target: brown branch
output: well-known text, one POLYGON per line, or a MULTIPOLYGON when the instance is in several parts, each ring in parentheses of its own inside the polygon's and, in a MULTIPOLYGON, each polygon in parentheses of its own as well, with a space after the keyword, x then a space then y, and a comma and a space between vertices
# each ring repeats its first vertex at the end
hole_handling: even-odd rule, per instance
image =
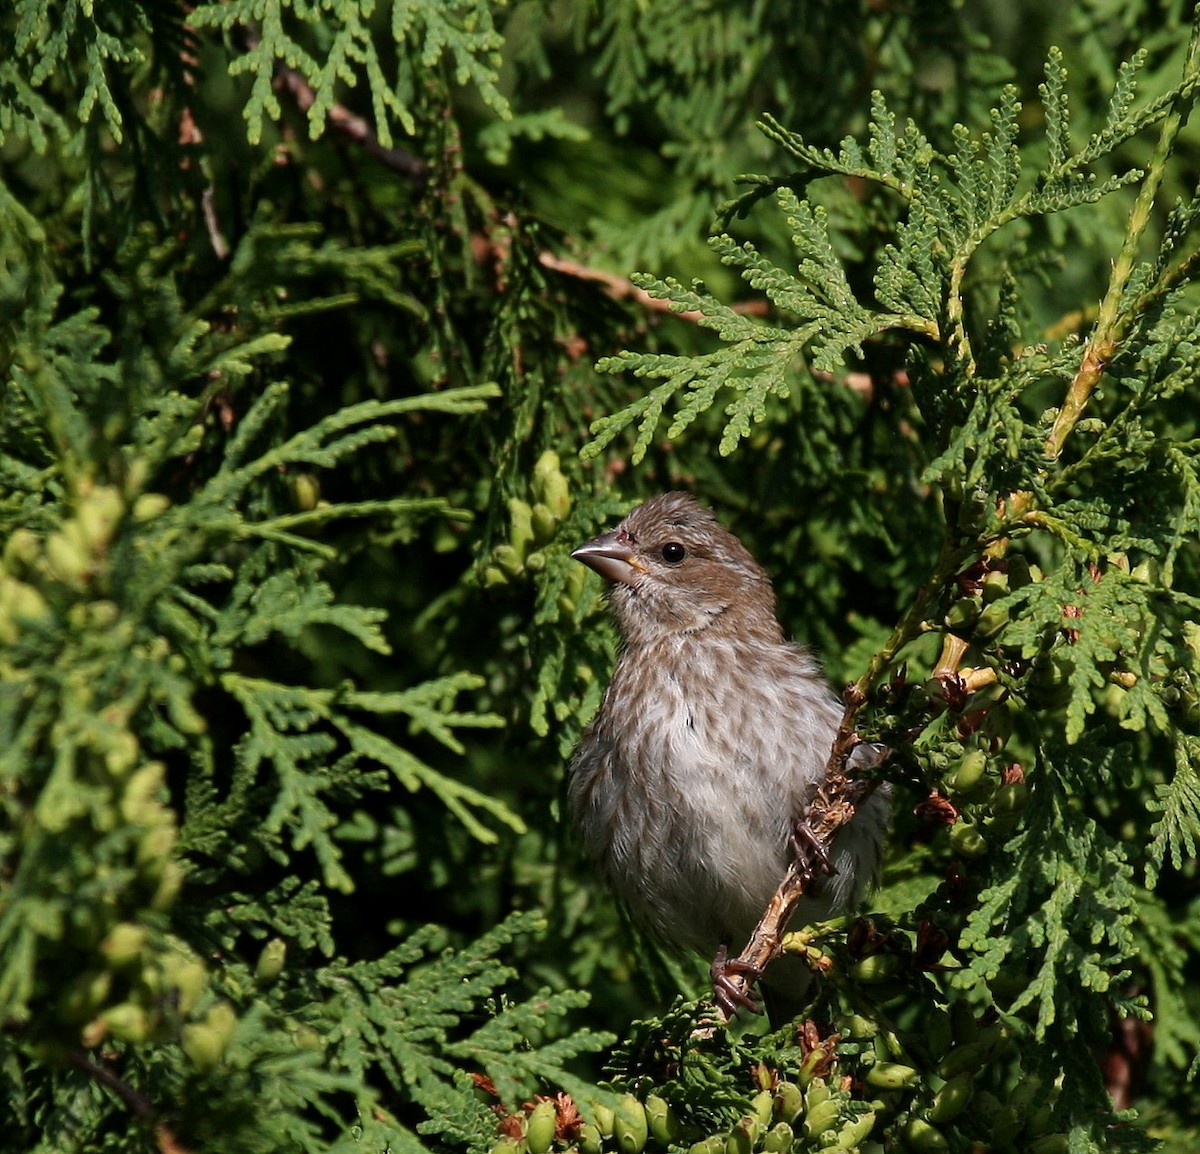
POLYGON ((864 674, 844 691, 845 711, 832 747, 823 782, 802 821, 797 841, 807 849, 796 856, 741 954, 728 969, 724 992, 736 1003, 740 994, 749 996, 749 974, 760 974, 781 951, 781 939, 797 906, 810 887, 841 828, 850 822, 880 783, 857 775, 877 767, 888 754, 882 747, 864 747, 856 729, 857 718, 875 684, 904 645, 925 630, 926 618, 946 582, 959 572, 970 551, 947 540, 935 570, 897 624, 888 640, 873 656, 864 674), (853 770, 848 766, 852 753, 861 748, 873 756, 858 758, 853 770))
MULTIPOLYGON (((383 145, 366 119, 354 113, 340 102, 335 101, 329 108, 327 119, 331 127, 345 138, 359 145, 385 165, 417 184, 424 184, 429 175, 429 166, 421 159, 402 149, 383 145)), ((316 92, 306 78, 297 70, 277 61, 274 84, 277 90, 285 91, 301 111, 307 112, 316 101, 316 92)), ((260 37, 256 29, 244 25, 240 30, 240 41, 245 49, 252 49, 260 43, 260 37)))
POLYGON ((630 299, 648 310, 667 313, 685 321, 698 324, 705 315, 699 310, 676 311, 670 301, 652 296, 645 290, 635 285, 628 279, 606 271, 557 257, 551 253, 543 251, 538 256, 539 263, 549 270, 580 279, 601 284, 614 299, 630 299))
MULTIPOLYGON (((750 974, 760 973, 781 953, 781 942, 791 917, 822 867, 821 858, 827 857, 838 832, 853 819, 858 810, 874 792, 880 782, 854 776, 846 769, 850 754, 861 745, 852 723, 862 703, 850 699, 834 744, 825 778, 802 822, 803 836, 808 851, 796 855, 742 952, 728 970, 725 982, 731 986, 734 1000, 741 994, 750 998, 750 974)), ((728 1015, 718 1006, 718 1012, 728 1021, 728 1015)))
POLYGON ((70 1062, 94 1081, 108 1089, 141 1121, 153 1124, 156 1143, 161 1154, 188 1154, 187 1150, 179 1144, 173 1133, 165 1123, 156 1120, 156 1111, 150 1099, 130 1085, 109 1068, 93 1061, 79 1050, 70 1053, 70 1062))
MULTIPOLYGON (((547 269, 568 276, 601 284, 613 299, 630 300, 651 311, 664 313, 690 323, 700 323, 705 315, 699 310, 676 311, 669 300, 655 297, 634 284, 627 278, 543 251, 538 256, 539 263, 547 269)), ((874 381, 869 373, 851 372, 840 378, 847 387, 868 397, 873 393, 874 381)), ((766 316, 769 307, 766 301, 754 300, 732 304, 732 310, 742 315, 766 316)), ((812 370, 812 375, 816 380, 831 381, 838 379, 832 372, 812 370)), ((898 383, 907 383, 906 374, 898 373, 895 377, 898 383)))

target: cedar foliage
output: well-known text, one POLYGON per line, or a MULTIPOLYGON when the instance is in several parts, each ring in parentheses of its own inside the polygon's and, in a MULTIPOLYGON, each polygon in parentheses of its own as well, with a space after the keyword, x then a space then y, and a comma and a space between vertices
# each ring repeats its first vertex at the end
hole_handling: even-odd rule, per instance
POLYGON ((967 16, 952 5, 733 4, 355 3, 15 0, 0 19, 0 333, 0 1065, 6 1150, 642 1150, 1135 1150, 1196 1148, 1200 803, 1200 476, 1197 464, 1196 146, 1188 124, 1200 49, 1181 7, 1027 6, 1008 45, 1003 4, 967 16), (642 496, 678 485, 712 501, 775 575, 786 620, 820 652, 864 737, 888 742, 899 803, 885 878, 864 919, 797 928, 788 943, 825 972, 807 1024, 769 1036, 757 1022, 706 1031, 702 972, 653 954, 600 890, 559 821, 562 766, 601 693, 614 652, 598 589, 568 550, 642 496), (1044 65, 1025 46, 1036 18, 1044 65))

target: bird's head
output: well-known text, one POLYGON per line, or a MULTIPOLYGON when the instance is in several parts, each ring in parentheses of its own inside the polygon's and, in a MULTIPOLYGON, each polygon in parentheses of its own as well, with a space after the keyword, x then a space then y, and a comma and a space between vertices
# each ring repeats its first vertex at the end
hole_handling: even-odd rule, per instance
POLYGON ((776 620, 774 595, 768 575, 734 535, 724 528, 710 511, 685 492, 671 492, 654 497, 632 511, 616 528, 595 538, 576 549, 571 555, 611 582, 610 599, 625 641, 632 646, 672 635, 699 634, 710 629, 731 636, 777 641, 782 637, 776 620))

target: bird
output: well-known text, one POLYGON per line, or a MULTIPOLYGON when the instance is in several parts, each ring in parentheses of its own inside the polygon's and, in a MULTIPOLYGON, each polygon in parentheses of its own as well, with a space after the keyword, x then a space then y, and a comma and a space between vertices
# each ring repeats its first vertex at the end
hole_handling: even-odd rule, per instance
MULTIPOLYGON (((608 581, 608 601, 622 639, 617 661, 596 716, 586 727, 568 769, 567 801, 585 849, 636 922, 669 951, 710 956, 719 999, 727 952, 746 944, 795 853, 797 827, 823 779, 843 710, 811 653, 785 638, 770 577, 736 536, 692 495, 676 491, 654 496, 628 514, 616 527, 579 546, 570 555, 608 581)), ((801 902, 793 921, 810 923, 852 911, 880 869, 890 808, 888 788, 876 788, 831 845, 826 869, 801 902)), ((791 1017, 804 1003, 812 973, 801 959, 784 955, 767 968, 760 981, 772 1025, 791 1017)))

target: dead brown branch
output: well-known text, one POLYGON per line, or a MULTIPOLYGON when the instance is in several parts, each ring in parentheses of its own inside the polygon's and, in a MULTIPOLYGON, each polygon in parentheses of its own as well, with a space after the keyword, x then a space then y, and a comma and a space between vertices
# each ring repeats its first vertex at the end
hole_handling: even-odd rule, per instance
MULTIPOLYGON (((339 135, 359 145, 382 163, 417 184, 424 184, 429 175, 429 167, 423 160, 400 148, 385 146, 367 121, 336 100, 330 107, 327 115, 328 123, 339 135)), ((277 62, 274 81, 276 89, 287 93, 300 111, 307 112, 316 101, 316 92, 305 77, 298 70, 277 62)), ((245 26, 240 29, 240 41, 249 50, 261 42, 257 30, 245 26)))
POLYGON ((81 1051, 72 1051, 70 1058, 71 1063, 94 1081, 109 1090, 141 1121, 153 1124, 156 1143, 161 1154, 188 1154, 187 1150, 181 1146, 168 1126, 156 1118, 156 1111, 150 1099, 130 1085, 110 1068, 94 1061, 81 1051))

